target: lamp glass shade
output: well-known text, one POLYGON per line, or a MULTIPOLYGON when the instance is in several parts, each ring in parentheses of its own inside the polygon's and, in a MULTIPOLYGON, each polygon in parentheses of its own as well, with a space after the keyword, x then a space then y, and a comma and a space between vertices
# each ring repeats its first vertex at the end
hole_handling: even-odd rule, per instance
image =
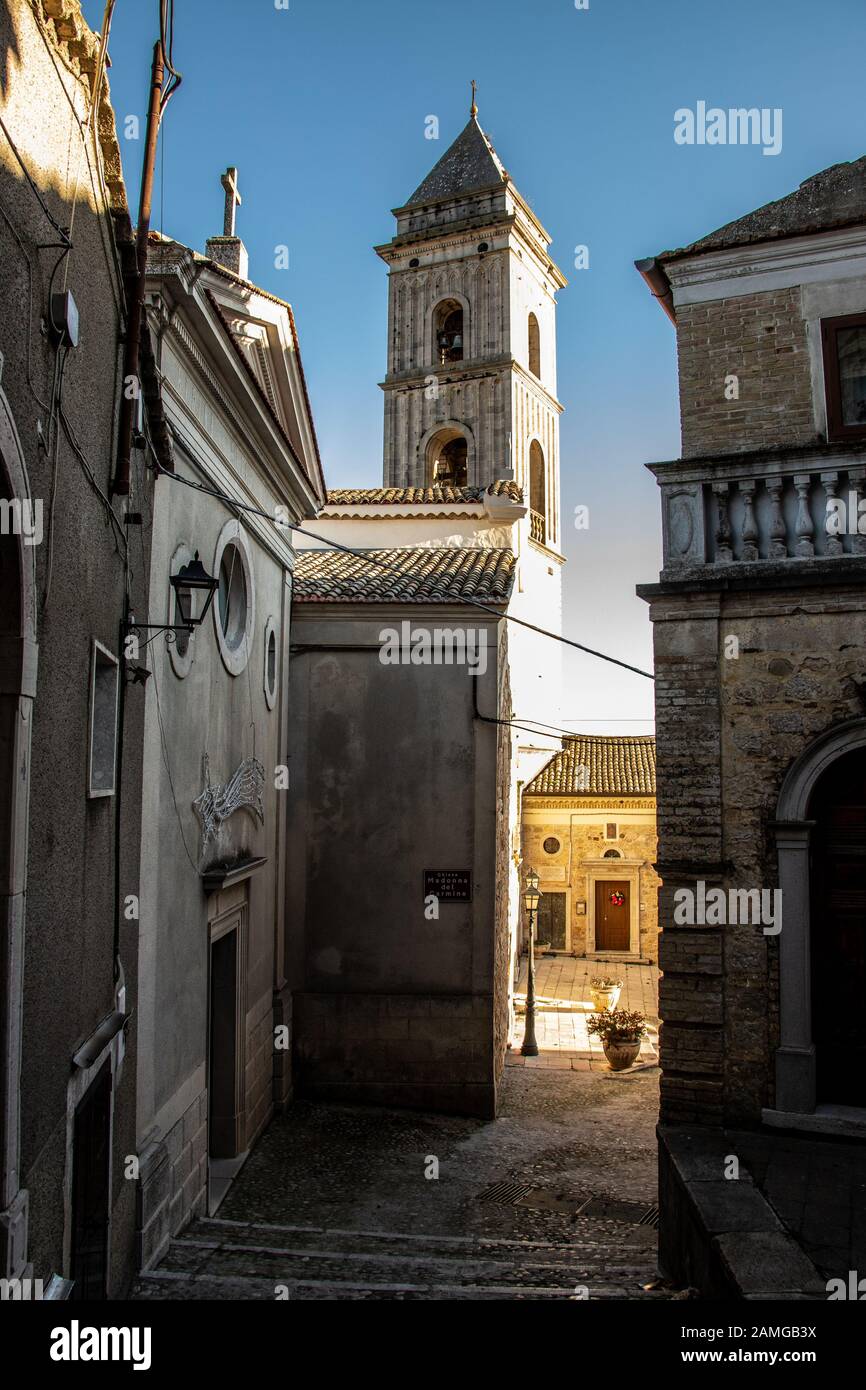
POLYGON ((206 615, 218 586, 218 581, 205 570, 196 552, 193 560, 182 566, 176 575, 171 576, 170 581, 176 595, 177 605, 183 625, 191 629, 201 624, 206 615))
POLYGON ((537 910, 541 895, 537 888, 528 885, 524 893, 524 902, 527 912, 531 913, 537 910))
POLYGON ((528 889, 537 890, 539 885, 539 874, 532 868, 527 870, 526 879, 526 885, 528 889))

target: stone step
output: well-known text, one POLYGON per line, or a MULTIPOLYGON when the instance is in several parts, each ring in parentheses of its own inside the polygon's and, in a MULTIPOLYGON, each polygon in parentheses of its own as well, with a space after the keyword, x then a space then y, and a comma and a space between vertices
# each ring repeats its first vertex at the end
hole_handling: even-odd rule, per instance
POLYGON ((369 1230, 343 1227, 313 1226, 229 1221, 216 1218, 200 1218, 189 1225, 173 1242, 197 1242, 204 1246, 260 1245, 274 1251, 303 1255, 326 1250, 370 1254, 425 1253, 447 1259, 464 1259, 470 1254, 525 1260, 535 1255, 548 1259, 560 1258, 571 1263, 576 1251, 605 1253, 619 1251, 634 1238, 644 1250, 654 1243, 655 1232, 622 1225, 622 1235, 613 1240, 608 1229, 602 1234, 592 1230, 593 1222, 583 1222, 574 1226, 566 1239, 547 1241, 541 1239, 488 1236, 480 1234, 460 1236, 430 1233, 369 1230))
MULTIPOLYGON (((557 1300, 585 1301, 574 1285, 517 1284, 503 1281, 493 1284, 453 1284, 429 1282, 366 1282, 355 1280, 317 1280, 296 1278, 276 1281, 285 1286, 289 1301, 415 1300, 420 1301, 456 1300, 557 1300)), ((136 1300, 172 1300, 277 1301, 275 1280, 257 1275, 195 1276, 158 1270, 139 1277, 132 1296, 136 1300)), ((591 1301, 603 1300, 666 1299, 668 1294, 642 1291, 638 1277, 618 1281, 582 1280, 591 1301)))
POLYGON ((217 1246, 181 1240, 174 1242, 160 1269, 166 1272, 229 1276, 263 1276, 279 1282, 298 1278, 315 1281, 358 1281, 362 1283, 448 1283, 455 1286, 496 1283, 503 1278, 516 1285, 577 1283, 597 1272, 601 1277, 619 1280, 642 1272, 647 1280, 655 1273, 653 1263, 624 1258, 621 1251, 614 1249, 577 1250, 554 1258, 542 1258, 539 1254, 519 1257, 466 1252, 462 1255, 431 1253, 425 1248, 389 1253, 350 1252, 338 1248, 314 1251, 302 1247, 283 1249, 254 1243, 217 1246))
POLYGON ((585 1285, 591 1299, 622 1299, 646 1297, 641 1287, 655 1276, 654 1249, 628 1246, 626 1227, 621 1241, 606 1232, 594 1238, 581 1231, 567 1241, 448 1235, 240 1222, 202 1217, 174 1240, 160 1267, 139 1277, 134 1298, 203 1299, 276 1299, 276 1286, 283 1286, 294 1299, 580 1299, 585 1285))

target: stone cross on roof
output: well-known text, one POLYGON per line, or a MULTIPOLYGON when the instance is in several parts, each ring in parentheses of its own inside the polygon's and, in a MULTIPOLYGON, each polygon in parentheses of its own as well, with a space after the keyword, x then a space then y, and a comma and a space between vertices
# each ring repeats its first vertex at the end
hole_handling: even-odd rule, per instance
POLYGON ((221 178, 221 182, 225 192, 224 228, 223 235, 227 237, 232 237, 236 236, 235 227, 235 217, 236 207, 242 204, 242 200, 238 189, 237 168, 229 167, 221 178))

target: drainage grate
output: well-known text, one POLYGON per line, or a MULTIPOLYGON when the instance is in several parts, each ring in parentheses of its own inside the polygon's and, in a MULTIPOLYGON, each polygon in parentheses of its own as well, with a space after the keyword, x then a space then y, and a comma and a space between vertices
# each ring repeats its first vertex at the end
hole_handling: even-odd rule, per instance
POLYGON ((503 1180, 492 1185, 479 1194, 478 1200, 501 1205, 513 1205, 522 1198, 534 1190, 531 1184, 511 1179, 513 1180, 503 1180))
POLYGON ((590 1197, 579 1208, 575 1214, 580 1216, 598 1219, 605 1219, 638 1225, 658 1226, 659 1215, 657 1206, 646 1207, 643 1203, 624 1201, 600 1197, 590 1197))

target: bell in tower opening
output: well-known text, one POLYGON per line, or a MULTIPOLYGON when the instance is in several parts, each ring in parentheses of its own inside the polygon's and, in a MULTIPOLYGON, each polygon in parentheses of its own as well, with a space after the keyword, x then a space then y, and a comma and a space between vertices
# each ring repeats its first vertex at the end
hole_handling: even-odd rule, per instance
POLYGON ((460 488, 467 486, 467 442, 465 437, 453 431, 443 431, 431 440, 428 453, 427 485, 450 486, 460 488))
POLYGON ((435 317, 437 326, 436 339, 436 357, 440 365, 463 360, 463 307, 451 298, 438 305, 435 317))

